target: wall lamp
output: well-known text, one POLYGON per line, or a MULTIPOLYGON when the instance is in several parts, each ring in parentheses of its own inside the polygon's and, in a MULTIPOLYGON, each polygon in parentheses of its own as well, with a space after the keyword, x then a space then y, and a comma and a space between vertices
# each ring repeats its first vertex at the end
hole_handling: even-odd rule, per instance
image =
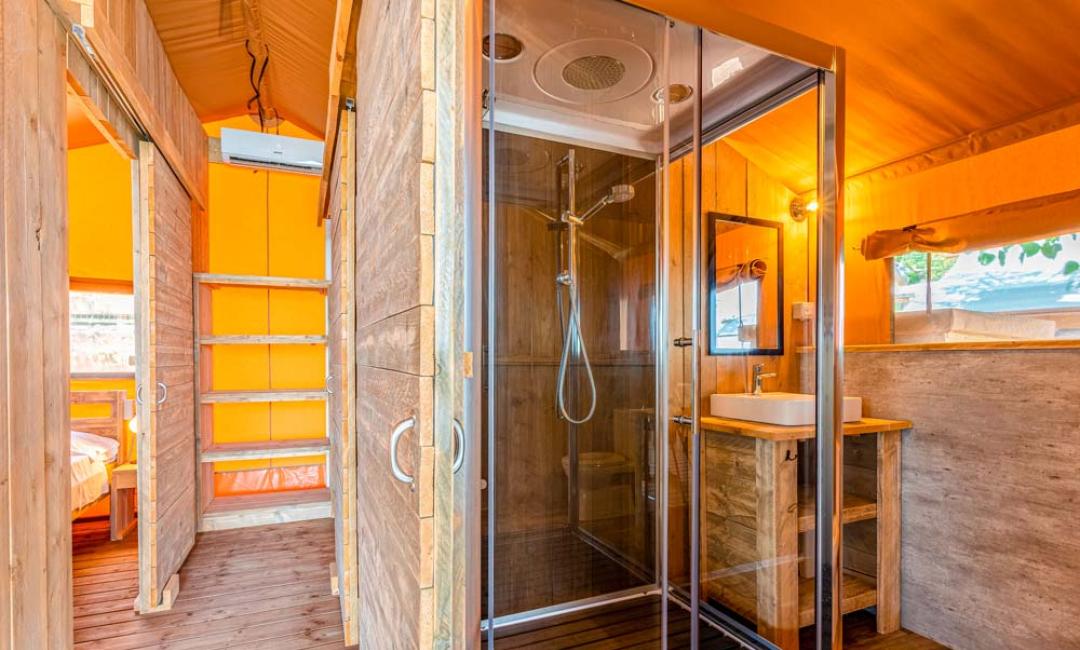
POLYGON ((818 203, 815 199, 805 203, 801 198, 795 197, 791 202, 789 206, 789 211, 792 219, 796 222, 803 222, 810 214, 815 213, 818 209, 818 203))

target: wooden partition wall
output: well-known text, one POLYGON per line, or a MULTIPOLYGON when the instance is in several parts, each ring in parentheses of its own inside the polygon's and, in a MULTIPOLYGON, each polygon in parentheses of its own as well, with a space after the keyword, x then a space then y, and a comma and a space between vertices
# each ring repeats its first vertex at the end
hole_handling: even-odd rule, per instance
POLYGON ((434 434, 432 421, 434 361, 433 253, 434 243, 434 1, 402 0, 389 3, 363 3, 357 33, 357 87, 365 89, 356 99, 356 398, 358 526, 360 647, 385 647, 387 630, 393 630, 396 648, 430 647, 433 632, 434 434), (415 417, 415 425, 402 436, 397 454, 403 471, 414 478, 409 485, 391 475, 389 442, 396 424, 415 417))
POLYGON ((0 8, 0 258, 0 526, 0 649, 69 648, 72 644, 72 598, 69 467, 67 462, 69 442, 68 382, 69 366, 67 326, 68 314, 65 96, 64 65, 66 34, 47 5, 37 0, 2 0, 0 8))
POLYGON ((333 576, 341 602, 346 645, 357 644, 359 635, 356 514, 357 510, 356 438, 354 417, 355 405, 355 348, 354 251, 356 245, 354 227, 355 185, 355 114, 344 110, 339 123, 337 142, 338 152, 333 161, 330 189, 330 222, 325 226, 330 229, 331 285, 328 294, 328 340, 329 368, 327 405, 329 417, 329 435, 330 444, 328 478, 335 529, 335 563, 333 576))
POLYGON ((178 572, 194 544, 196 527, 193 334, 192 329, 192 201, 154 144, 143 142, 140 149, 140 207, 134 232, 137 266, 135 278, 137 319, 137 378, 142 405, 138 412, 140 427, 137 468, 138 473, 140 594, 137 605, 142 612, 170 608, 179 588, 178 572))

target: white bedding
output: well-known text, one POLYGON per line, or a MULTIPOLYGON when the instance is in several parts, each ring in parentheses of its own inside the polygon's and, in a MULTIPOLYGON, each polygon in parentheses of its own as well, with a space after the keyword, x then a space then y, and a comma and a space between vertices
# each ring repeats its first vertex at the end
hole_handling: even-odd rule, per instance
POLYGON ((71 495, 73 512, 82 509, 109 491, 107 465, 116 459, 119 447, 117 441, 105 437, 83 432, 71 431, 71 495))

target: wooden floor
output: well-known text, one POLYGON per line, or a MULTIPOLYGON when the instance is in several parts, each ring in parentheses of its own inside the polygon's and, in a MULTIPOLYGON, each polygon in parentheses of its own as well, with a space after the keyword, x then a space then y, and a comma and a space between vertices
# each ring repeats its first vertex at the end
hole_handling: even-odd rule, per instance
MULTIPOLYGON (((660 647, 660 597, 652 596, 576 612, 550 619, 534 621, 498 631, 494 650, 519 648, 611 650, 636 649, 655 649, 660 647)), ((850 650, 948 650, 945 646, 905 630, 886 635, 876 635, 874 615, 862 610, 844 617, 844 648, 850 650)), ((670 605, 668 647, 674 649, 689 648, 689 617, 683 609, 670 605)), ((702 624, 700 647, 704 650, 727 650, 741 647, 709 626, 702 624)), ((802 629, 801 644, 803 648, 813 648, 813 627, 802 629)))
POLYGON ((338 597, 331 595, 329 565, 333 560, 333 520, 320 520, 200 534, 195 546, 181 572, 179 597, 170 612, 140 616, 131 609, 137 593, 137 535, 129 534, 124 542, 109 542, 107 521, 79 523, 73 527, 75 647, 81 649, 121 650, 139 648, 191 649, 242 648, 277 649, 344 648, 338 597))

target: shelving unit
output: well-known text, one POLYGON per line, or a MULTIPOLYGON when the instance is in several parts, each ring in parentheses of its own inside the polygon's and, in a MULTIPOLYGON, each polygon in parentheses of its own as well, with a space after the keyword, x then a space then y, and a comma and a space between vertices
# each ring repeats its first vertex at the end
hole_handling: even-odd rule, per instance
MULTIPOLYGON (((814 623, 814 539, 816 502, 813 484, 803 470, 813 465, 814 426, 786 426, 706 416, 699 418, 703 436, 703 481, 708 482, 703 503, 706 526, 702 541, 708 579, 702 583, 704 596, 756 623, 759 633, 786 650, 799 647, 799 629, 814 623), (775 560, 795 557, 797 562, 775 560)), ((900 628, 900 433, 912 426, 908 421, 864 418, 843 424, 844 446, 841 520, 844 527, 840 610, 844 614, 875 606, 877 631, 884 635, 900 628)))
POLYGON ((203 351, 213 346, 294 345, 327 345, 327 335, 231 334, 213 334, 208 331, 208 310, 204 309, 203 300, 210 300, 214 288, 224 287, 327 292, 330 286, 329 280, 287 277, 194 273, 193 277, 194 293, 194 335, 195 375, 197 383, 195 418, 199 474, 197 485, 201 510, 198 527, 201 532, 331 517, 331 495, 327 488, 268 492, 245 495, 215 496, 214 491, 214 464, 222 462, 264 460, 310 456, 328 456, 330 449, 329 438, 282 438, 253 442, 218 443, 204 429, 205 420, 214 404, 238 404, 327 401, 327 388, 255 390, 212 390, 209 369, 202 366, 203 351))

